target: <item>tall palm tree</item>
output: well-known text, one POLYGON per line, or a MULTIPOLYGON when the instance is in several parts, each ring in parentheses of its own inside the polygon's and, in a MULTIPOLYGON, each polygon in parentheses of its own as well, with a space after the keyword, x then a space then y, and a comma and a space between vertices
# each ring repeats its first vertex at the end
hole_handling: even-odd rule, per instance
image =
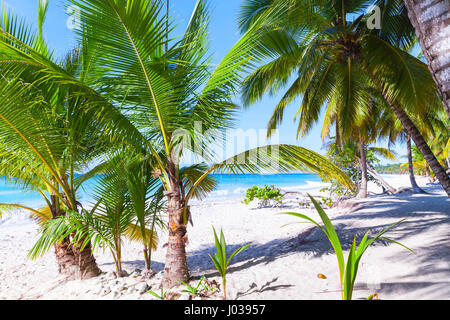
MULTIPOLYGON (((336 127, 336 153, 339 153, 345 143, 354 141, 358 142, 358 162, 362 173, 361 177, 362 179, 358 196, 363 198, 367 197, 367 191, 368 173, 390 193, 395 193, 397 190, 387 183, 375 170, 367 161, 367 148, 369 144, 374 143, 380 139, 388 139, 389 143, 393 143, 397 138, 401 130, 399 124, 391 110, 387 108, 384 99, 371 86, 365 89, 370 96, 370 104, 361 104, 356 110, 351 125, 347 126, 340 126, 339 123, 342 111, 340 108, 341 104, 333 98, 327 105, 322 128, 322 140, 330 136, 330 127, 334 123, 336 127)), ((384 157, 392 159, 393 155, 388 149, 370 147, 371 153, 375 152, 384 157)), ((308 129, 313 123, 307 125, 308 129)))
POLYGON ((414 43, 414 34, 403 3, 361 0, 355 1, 327 1, 269 0, 263 1, 247 0, 241 10, 239 21, 242 33, 251 28, 266 31, 258 49, 266 58, 265 64, 255 70, 247 77, 243 87, 243 98, 246 105, 250 105, 268 92, 274 93, 285 87, 290 81, 291 77, 295 76, 282 99, 278 104, 268 125, 269 129, 275 128, 282 120, 285 107, 297 97, 303 94, 303 99, 297 114, 299 119, 298 134, 304 134, 318 118, 323 105, 338 100, 340 109, 339 128, 350 128, 357 113, 357 108, 370 105, 370 95, 367 91, 367 87, 374 87, 396 115, 421 151, 446 192, 450 197, 450 179, 427 144, 425 139, 408 115, 418 113, 422 109, 436 106, 436 87, 429 73, 426 65, 406 52, 414 43), (379 31, 367 28, 365 10, 371 4, 377 4, 382 10, 382 27, 379 31), (270 16, 262 17, 270 12, 270 16))
MULTIPOLYGON (((23 111, 12 107, 21 103, 27 83, 45 93, 39 101, 54 105, 58 100, 53 98, 57 92, 64 101, 77 102, 72 110, 80 115, 65 114, 68 121, 85 124, 97 134, 99 143, 94 139, 86 139, 96 147, 106 145, 116 147, 124 142, 137 150, 143 149, 154 158, 153 176, 161 181, 167 201, 169 239, 163 285, 170 287, 188 280, 185 246, 186 225, 190 219, 189 200, 213 188, 208 175, 213 172, 255 173, 263 170, 282 171, 305 169, 333 178, 350 187, 352 183, 341 171, 320 155, 300 147, 285 145, 265 146, 248 151, 225 160, 215 158, 213 144, 221 141, 221 133, 232 124, 237 107, 231 100, 239 83, 241 73, 251 64, 250 44, 256 43, 259 33, 250 32, 239 41, 219 65, 211 72, 206 44, 207 38, 208 12, 205 1, 198 1, 185 35, 179 41, 168 38, 167 17, 162 13, 163 1, 148 1, 116 0, 106 1, 70 0, 69 4, 77 5, 81 11, 82 28, 78 32, 81 49, 78 56, 82 61, 73 68, 65 68, 55 62, 44 46, 36 47, 37 42, 29 30, 15 19, 4 19, 0 37, 0 61, 4 74, 9 76, 4 83, 4 112, 16 112, 11 119, 18 121, 16 126, 11 126, 12 121, 6 118, 5 127, 11 131, 20 126, 24 131, 14 133, 25 141, 50 173, 51 178, 44 181, 55 199, 59 199, 55 208, 76 214, 76 192, 82 182, 95 174, 95 169, 81 178, 73 179, 77 166, 69 166, 68 174, 62 175, 66 167, 57 170, 50 165, 57 159, 49 154, 49 160, 42 155, 47 145, 37 148, 32 131, 26 140, 24 132, 34 129, 17 116, 23 111), (188 168, 182 168, 180 164, 183 155, 190 152, 204 160, 188 168), (198 121, 212 135, 198 136, 198 121), (192 140, 194 148, 188 147, 192 140), (247 160, 241 163, 242 155, 247 160), (169 42, 168 50, 163 50, 169 42), (69 180, 61 179, 67 175, 69 180), (66 193, 61 194, 59 187, 66 193)), ((7 168, 11 177, 18 172, 25 172, 34 178, 37 170, 32 167, 21 171, 20 153, 10 148, 5 149, 11 158, 7 168)), ((39 131, 38 142, 54 138, 60 147, 67 144, 66 135, 46 134, 61 127, 46 127, 39 131)), ((72 159, 91 160, 77 155, 85 153, 75 149, 63 156, 71 155, 72 159)), ((85 241, 78 241, 75 246, 83 252, 88 248, 85 241)), ((71 142, 77 146, 82 139, 78 137, 71 142)), ((26 150, 19 141, 14 141, 18 147, 26 150)), ((101 155, 101 149, 92 155, 101 155)), ((37 105, 31 102, 23 106, 37 105)))
POLYGON ((210 70, 210 59, 207 55, 207 31, 209 16, 206 1, 198 0, 184 36, 177 40, 167 37, 167 18, 163 11, 164 2, 147 0, 137 1, 116 0, 106 1, 70 0, 69 3, 80 7, 83 30, 96 30, 88 34, 82 30, 78 31, 80 39, 88 38, 102 54, 94 63, 108 70, 107 74, 101 79, 103 96, 123 105, 124 112, 144 134, 146 147, 155 159, 156 165, 154 169, 155 176, 161 181, 167 201, 168 227, 169 236, 163 282, 164 287, 172 287, 189 279, 184 239, 187 233, 187 223, 190 217, 189 201, 212 172, 254 173, 272 169, 267 163, 271 160, 278 161, 278 172, 308 168, 320 174, 327 174, 350 186, 351 182, 344 176, 340 170, 318 154, 296 146, 282 145, 261 147, 224 160, 214 158, 214 145, 223 141, 222 133, 232 125, 237 106, 231 101, 242 74, 251 62, 250 47, 259 36, 252 32, 243 36, 214 70, 210 70), (199 159, 196 169, 197 175, 195 180, 186 179, 181 164, 182 158, 189 153, 194 154, 199 159), (198 122, 204 130, 214 134, 199 136, 198 122), (240 164, 242 156, 247 160, 240 164))
POLYGON ((450 13, 450 2, 446 0, 428 1, 424 1, 404 0, 411 22, 414 27, 415 31, 423 52, 426 58, 431 73, 436 84, 443 103, 447 111, 448 117, 450 117, 450 62, 448 52, 450 49, 450 29, 448 21, 448 16, 450 13))

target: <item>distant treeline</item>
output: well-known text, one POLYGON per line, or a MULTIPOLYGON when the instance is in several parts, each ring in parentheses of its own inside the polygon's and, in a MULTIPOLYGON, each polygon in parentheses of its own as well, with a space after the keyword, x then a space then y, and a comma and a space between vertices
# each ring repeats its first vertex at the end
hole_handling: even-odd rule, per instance
POLYGON ((401 167, 401 164, 400 163, 396 164, 379 165, 374 168, 380 173, 404 173, 405 171, 405 167, 401 167))

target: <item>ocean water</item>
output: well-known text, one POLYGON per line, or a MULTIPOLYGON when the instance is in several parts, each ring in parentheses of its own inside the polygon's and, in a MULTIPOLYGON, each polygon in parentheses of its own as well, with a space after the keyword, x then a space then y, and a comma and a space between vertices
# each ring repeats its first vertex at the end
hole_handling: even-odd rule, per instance
MULTIPOLYGON (((218 182, 218 186, 204 201, 218 201, 239 198, 243 198, 247 189, 255 185, 262 187, 265 185, 273 185, 286 191, 311 191, 318 190, 324 186, 320 179, 317 175, 308 173, 293 173, 289 174, 272 174, 256 175, 252 174, 242 175, 212 175, 218 182)), ((0 203, 18 204, 37 209, 43 207, 45 203, 41 196, 36 192, 24 191, 18 186, 7 182, 3 179, 0 179, 0 203)), ((78 199, 84 206, 88 206, 92 201, 93 190, 95 189, 96 179, 94 178, 85 183, 78 194, 78 199)))

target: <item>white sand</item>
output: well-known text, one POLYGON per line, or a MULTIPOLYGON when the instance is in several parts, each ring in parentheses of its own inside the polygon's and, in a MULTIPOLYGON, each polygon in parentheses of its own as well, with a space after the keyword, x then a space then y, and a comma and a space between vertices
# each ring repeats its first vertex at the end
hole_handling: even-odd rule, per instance
MULTIPOLYGON (((294 217, 274 214, 285 211, 301 212, 319 220, 318 215, 313 211, 299 208, 294 197, 280 208, 258 208, 254 205, 247 206, 235 200, 224 203, 205 203, 192 206, 194 227, 189 226, 188 263, 193 276, 197 278, 204 275, 210 280, 221 282, 207 254, 215 252, 212 225, 218 230, 222 227, 230 249, 246 244, 252 244, 250 248, 235 259, 229 269, 228 280, 228 299, 340 299, 337 260, 326 237, 317 229, 308 224, 291 224, 282 228, 284 224, 300 221, 294 217), (319 273, 325 275, 326 279, 317 278, 319 273)), ((450 299, 450 201, 440 186, 426 186, 427 180, 419 178, 417 183, 430 193, 426 194, 371 195, 369 199, 357 201, 362 208, 355 211, 348 208, 335 208, 326 210, 334 224, 347 252, 354 235, 360 238, 369 229, 375 232, 403 218, 408 219, 385 236, 401 242, 415 251, 417 256, 397 245, 382 241, 369 248, 361 262, 354 293, 354 299, 362 299, 376 292, 381 299, 450 299)), ((40 259, 31 262, 26 256, 36 238, 37 225, 28 218, 15 216, 0 221, 0 299, 153 299, 149 293, 139 294, 139 290, 145 289, 144 279, 135 275, 118 280, 113 279, 110 273, 86 281, 66 281, 58 276, 54 253, 50 252, 40 259)), ((123 263, 124 269, 131 273, 137 268, 144 269, 141 245, 127 242, 124 252, 123 263)), ((160 246, 153 256, 153 270, 162 271, 165 255, 165 238, 162 234, 160 246)), ((102 271, 114 271, 113 261, 108 252, 97 252, 95 256, 102 271)), ((408 176, 391 175, 386 179, 395 187, 409 186, 408 176)), ((153 290, 157 290, 162 274, 160 272, 152 279, 146 281, 153 290)), ((370 185, 371 192, 381 192, 377 186, 370 185)))

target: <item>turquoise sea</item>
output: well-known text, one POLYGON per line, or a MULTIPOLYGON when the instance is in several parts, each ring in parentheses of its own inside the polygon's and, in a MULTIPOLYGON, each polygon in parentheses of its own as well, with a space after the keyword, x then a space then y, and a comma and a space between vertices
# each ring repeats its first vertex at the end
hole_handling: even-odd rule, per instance
MULTIPOLYGON (((289 174, 272 174, 256 175, 252 174, 240 175, 213 175, 218 181, 218 185, 215 191, 211 193, 205 201, 218 201, 233 198, 243 198, 245 194, 246 189, 255 185, 262 187, 265 185, 273 185, 286 191, 308 191, 320 189, 323 185, 317 175, 308 173, 293 173, 289 174)), ((23 190, 18 186, 10 183, 6 183, 4 179, 0 179, 0 203, 19 204, 34 208, 39 208, 43 206, 44 202, 38 193, 23 190)), ((84 184, 78 195, 79 201, 84 205, 88 205, 92 200, 92 195, 96 180, 93 178, 84 184)))

